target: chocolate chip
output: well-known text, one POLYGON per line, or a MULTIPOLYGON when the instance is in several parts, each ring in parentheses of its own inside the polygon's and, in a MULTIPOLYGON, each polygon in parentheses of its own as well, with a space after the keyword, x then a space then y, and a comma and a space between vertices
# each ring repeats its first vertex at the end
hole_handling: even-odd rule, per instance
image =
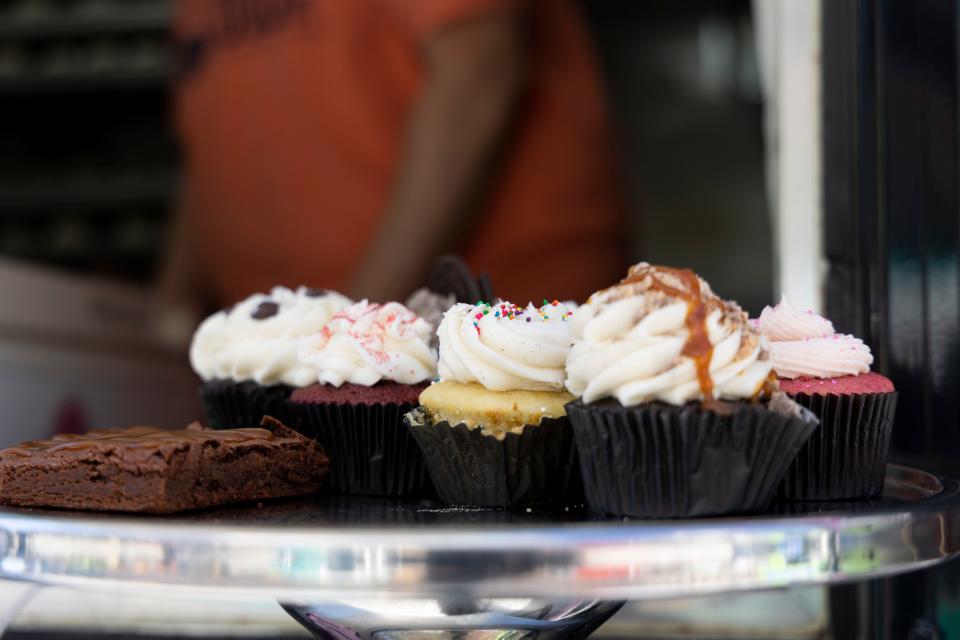
POLYGON ((275 316, 279 311, 279 306, 276 302, 270 301, 265 301, 260 303, 256 309, 251 314, 251 318, 260 320, 275 316))
POLYGON ((314 298, 323 296, 329 293, 329 290, 320 288, 308 287, 305 290, 305 295, 308 297, 312 297, 314 298))

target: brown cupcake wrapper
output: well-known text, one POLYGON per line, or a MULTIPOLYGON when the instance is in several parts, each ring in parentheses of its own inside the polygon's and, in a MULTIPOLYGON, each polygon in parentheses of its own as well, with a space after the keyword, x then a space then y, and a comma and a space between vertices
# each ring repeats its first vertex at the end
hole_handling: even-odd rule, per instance
POLYGON ((284 409, 291 427, 320 442, 331 461, 331 470, 326 483, 328 491, 341 494, 391 496, 429 496, 434 494, 417 444, 403 423, 404 414, 417 406, 411 403, 348 404, 344 403, 299 403, 287 401, 284 409))
POLYGON ((285 423, 289 422, 284 411, 284 404, 292 391, 291 387, 284 385, 264 386, 251 381, 237 382, 226 380, 212 380, 202 384, 199 391, 200 398, 207 418, 208 426, 219 429, 259 427, 264 415, 269 415, 285 423))
POLYGON ((405 422, 420 446, 429 472, 441 501, 449 505, 504 508, 548 502, 582 503, 582 490, 580 486, 576 449, 567 418, 545 418, 537 425, 527 425, 518 433, 507 433, 503 439, 483 434, 479 428, 468 428, 466 424, 451 425, 446 421, 431 423, 420 408, 405 415, 405 422))
POLYGON ((624 516, 651 518, 676 518, 762 511, 771 502, 777 487, 800 448, 817 426, 815 418, 808 414, 798 417, 781 414, 756 405, 743 404, 732 415, 722 416, 693 404, 677 407, 659 403, 628 407, 611 400, 587 405, 578 400, 566 405, 579 451, 587 504, 594 511, 624 516))
POLYGON ((840 395, 791 395, 792 399, 815 414, 820 419, 820 427, 805 444, 788 470, 778 490, 778 495, 785 500, 814 501, 845 500, 879 496, 883 490, 887 456, 889 449, 897 398, 897 392, 884 393, 840 395))

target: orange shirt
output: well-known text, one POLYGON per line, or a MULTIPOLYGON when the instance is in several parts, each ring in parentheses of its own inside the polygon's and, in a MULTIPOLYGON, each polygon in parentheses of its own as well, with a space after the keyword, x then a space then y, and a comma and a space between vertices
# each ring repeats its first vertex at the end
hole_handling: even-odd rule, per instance
POLYGON ((529 75, 517 122, 463 253, 474 270, 490 272, 497 294, 515 301, 581 298, 621 276, 621 216, 605 109, 596 68, 580 19, 565 0, 179 0, 175 29, 181 66, 176 109, 186 164, 185 204, 202 280, 198 285, 220 302, 229 302, 277 284, 305 284, 342 289, 364 255, 387 208, 407 120, 425 79, 419 49, 424 37, 455 22, 482 17, 522 3, 528 31, 529 75))

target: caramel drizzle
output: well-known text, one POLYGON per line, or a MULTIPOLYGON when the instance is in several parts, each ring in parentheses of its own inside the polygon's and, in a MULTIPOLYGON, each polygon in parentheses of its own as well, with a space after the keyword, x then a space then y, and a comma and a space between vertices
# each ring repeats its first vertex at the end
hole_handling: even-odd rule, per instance
POLYGON ((751 402, 759 402, 770 398, 773 394, 779 390, 778 380, 775 372, 771 370, 771 371, 759 387, 751 398, 751 402))
POLYGON ((651 265, 636 270, 632 270, 620 284, 630 284, 642 282, 648 278, 650 288, 687 302, 688 309, 685 321, 688 337, 681 352, 685 356, 690 357, 694 362, 698 381, 703 398, 702 404, 705 408, 721 413, 729 412, 731 406, 716 399, 713 392, 714 386, 709 370, 713 352, 713 346, 709 338, 707 327, 707 318, 711 307, 703 302, 699 279, 693 270, 651 265), (658 273, 670 274, 682 283, 682 289, 670 285, 657 277, 658 273))

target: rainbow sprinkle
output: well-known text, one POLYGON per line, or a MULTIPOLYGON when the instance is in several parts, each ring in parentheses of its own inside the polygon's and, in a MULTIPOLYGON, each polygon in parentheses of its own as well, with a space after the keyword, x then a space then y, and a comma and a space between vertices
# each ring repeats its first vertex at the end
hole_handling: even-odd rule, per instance
MULTIPOLYGON (((511 303, 501 302, 495 306, 483 300, 477 300, 473 314, 475 320, 472 324, 480 335, 479 323, 484 316, 492 314, 495 318, 511 320, 522 320, 529 323, 536 317, 528 309, 511 303)), ((551 320, 550 307, 559 307, 561 303, 556 299, 551 301, 544 298, 542 306, 535 310, 541 321, 547 321, 551 320)), ((565 321, 573 316, 573 311, 565 311, 560 317, 561 321, 565 321)))

